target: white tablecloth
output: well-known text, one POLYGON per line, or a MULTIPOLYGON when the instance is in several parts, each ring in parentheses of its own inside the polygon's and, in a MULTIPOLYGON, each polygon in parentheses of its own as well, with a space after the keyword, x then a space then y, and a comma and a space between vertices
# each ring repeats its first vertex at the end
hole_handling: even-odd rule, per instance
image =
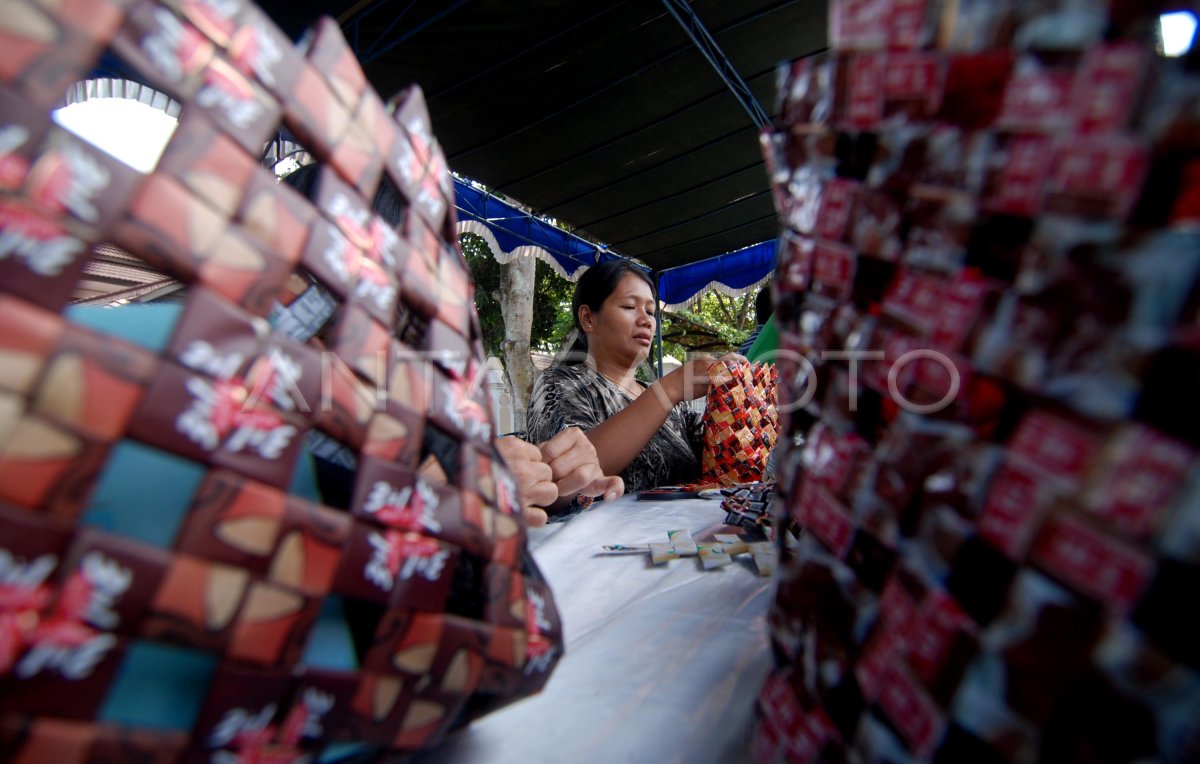
POLYGON ((542 693, 486 716, 417 759, 423 762, 477 762, 489 764, 545 762, 747 762, 754 700, 771 662, 764 620, 771 592, 771 579, 760 577, 748 555, 737 557, 731 566, 704 572, 694 556, 652 567, 646 554, 623 556, 602 554, 602 544, 666 542, 666 531, 686 527, 698 541, 723 528, 719 498, 642 503, 631 495, 593 508, 563 524, 554 524, 531 532, 531 547, 552 588, 563 619, 566 652, 542 693))

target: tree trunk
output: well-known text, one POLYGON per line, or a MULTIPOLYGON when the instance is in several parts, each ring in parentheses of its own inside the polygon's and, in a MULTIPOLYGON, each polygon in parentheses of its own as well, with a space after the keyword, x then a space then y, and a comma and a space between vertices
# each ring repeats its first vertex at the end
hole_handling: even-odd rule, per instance
POLYGON ((518 429, 524 429, 526 412, 531 395, 534 372, 530 351, 536 259, 531 256, 519 256, 514 258, 503 268, 498 296, 505 328, 504 339, 502 345, 506 369, 513 394, 514 413, 518 429))

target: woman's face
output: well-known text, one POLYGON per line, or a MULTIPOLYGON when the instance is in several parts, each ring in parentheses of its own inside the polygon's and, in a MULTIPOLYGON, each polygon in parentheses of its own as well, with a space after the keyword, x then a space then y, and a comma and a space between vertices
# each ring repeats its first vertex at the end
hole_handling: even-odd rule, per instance
POLYGON ((655 303, 650 286, 644 280, 633 274, 626 274, 597 311, 593 312, 586 306, 580 307, 580 322, 588 338, 589 353, 599 359, 632 367, 647 357, 655 334, 655 303))

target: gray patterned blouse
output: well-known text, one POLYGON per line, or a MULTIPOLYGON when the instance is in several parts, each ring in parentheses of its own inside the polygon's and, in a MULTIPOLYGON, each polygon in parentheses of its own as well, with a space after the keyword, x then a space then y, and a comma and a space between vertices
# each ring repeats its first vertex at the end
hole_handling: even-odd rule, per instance
MULTIPOLYGON (((534 443, 542 443, 568 427, 576 426, 589 431, 625 408, 632 400, 620 387, 584 364, 566 365, 558 364, 546 369, 534 384, 527 420, 527 439, 534 443)), ((672 408, 663 426, 621 474, 627 493, 658 486, 695 482, 700 475, 701 417, 684 403, 672 408)))

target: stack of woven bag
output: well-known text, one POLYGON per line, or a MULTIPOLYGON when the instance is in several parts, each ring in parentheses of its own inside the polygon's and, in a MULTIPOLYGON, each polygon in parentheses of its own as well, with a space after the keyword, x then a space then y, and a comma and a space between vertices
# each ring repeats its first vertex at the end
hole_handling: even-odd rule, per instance
POLYGON ((1200 66, 1156 53, 1158 14, 1175 4, 1096 0, 831 0, 828 52, 781 68, 779 123, 762 138, 783 229, 776 283, 783 455, 777 477, 781 518, 804 529, 798 545, 784 545, 770 629, 778 665, 762 689, 754 753, 758 762, 1192 762, 1200 760, 1200 631, 1189 613, 1200 581, 1200 420, 1194 399, 1200 380, 1200 66))
POLYGON ((561 629, 553 598, 528 552, 513 479, 494 451, 478 323, 466 264, 457 245, 451 180, 418 89, 384 102, 369 85, 334 22, 325 19, 296 47, 249 1, 8 0, 0 20, 0 745, 4 761, 43 762, 368 760, 429 745, 477 715, 542 687, 562 650, 561 629), (88 77, 102 56, 115 56, 147 83, 182 104, 178 126, 153 172, 143 176, 51 122, 50 114, 69 86, 88 77), (91 250, 113 244, 187 286, 181 309, 114 308, 88 321, 67 306, 91 250), (283 125, 322 166, 316 193, 307 200, 258 164, 264 145, 283 125), (353 475, 345 506, 332 506, 312 485, 315 453, 353 475), (370 204, 384 178, 401 193, 401 225, 392 226, 370 204), (280 331, 284 319, 305 324, 302 331, 280 331))

